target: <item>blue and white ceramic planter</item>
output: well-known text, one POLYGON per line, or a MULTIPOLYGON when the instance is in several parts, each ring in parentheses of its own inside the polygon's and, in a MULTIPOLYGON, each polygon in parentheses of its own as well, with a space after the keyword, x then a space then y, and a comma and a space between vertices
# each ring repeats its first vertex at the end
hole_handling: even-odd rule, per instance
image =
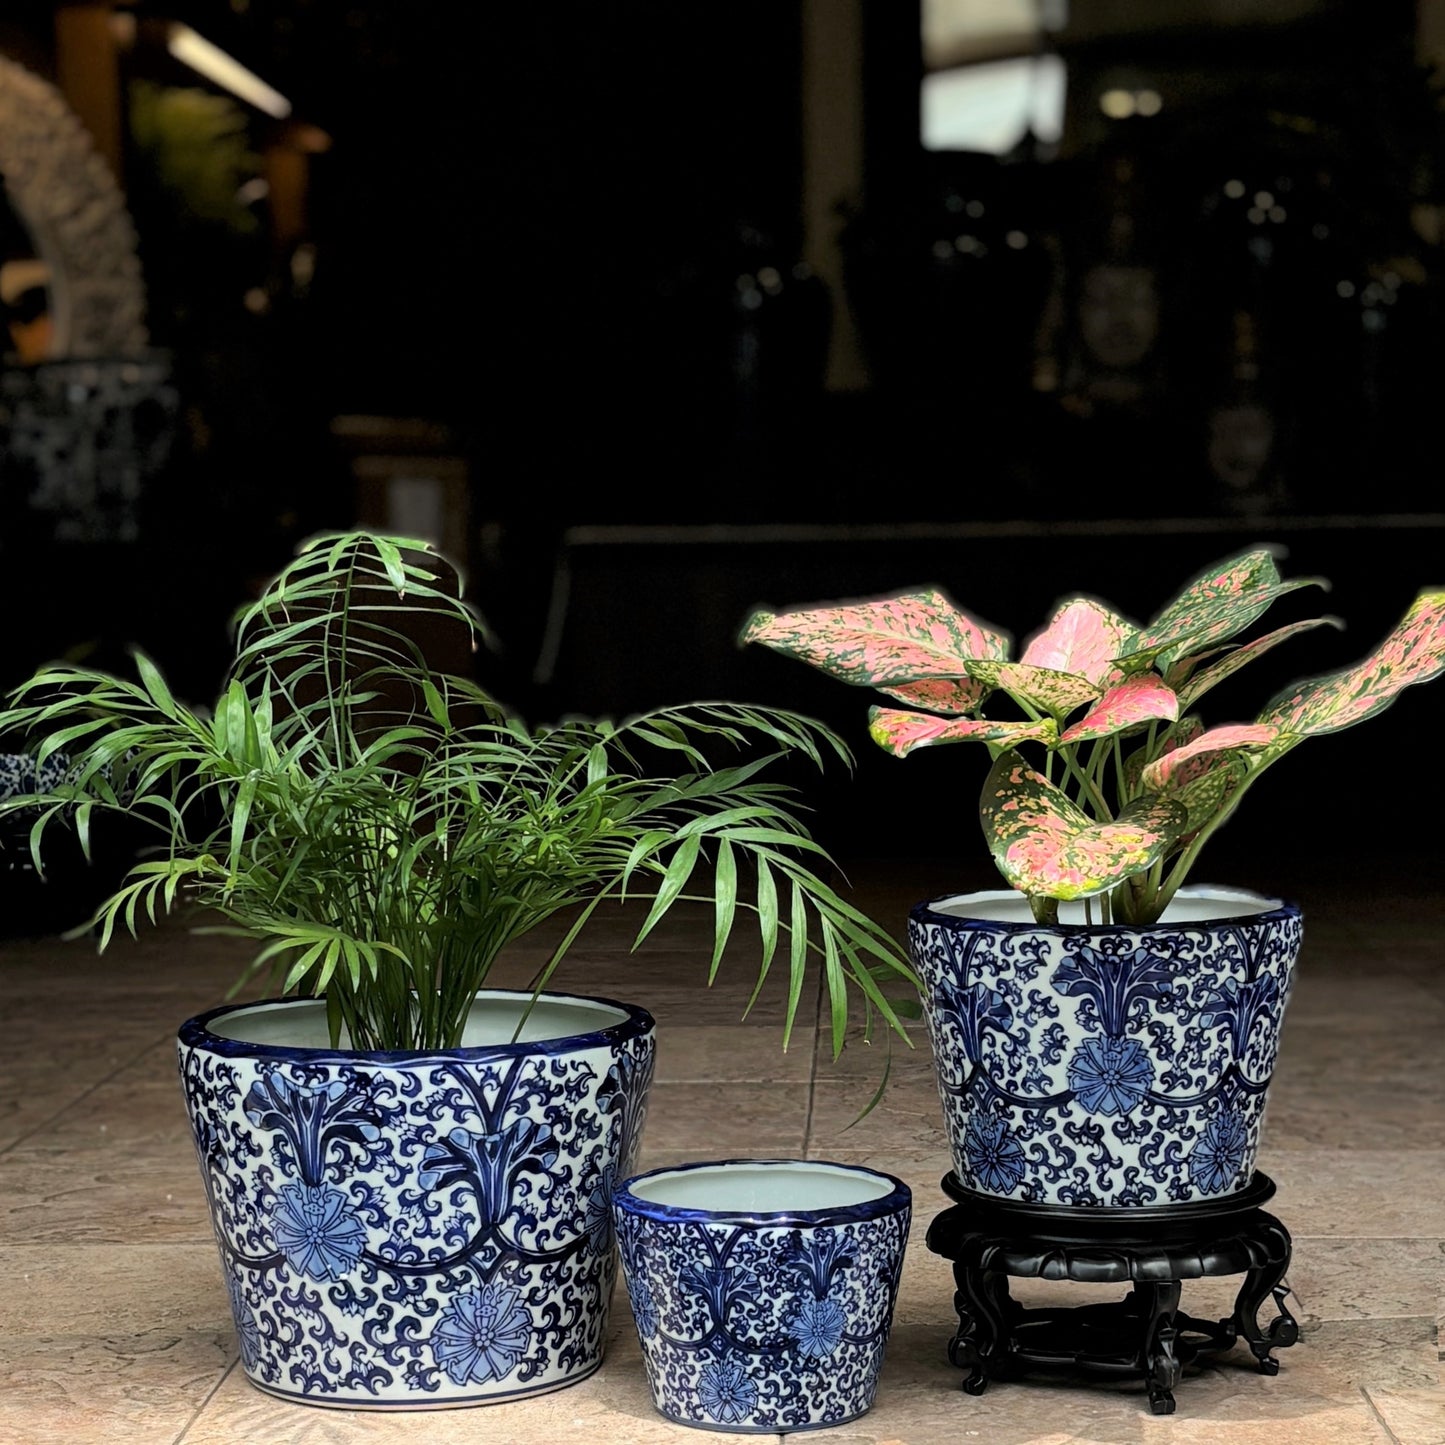
POLYGON ((615 1264, 611 1203, 614 1181, 632 1172, 642 1131, 655 1051, 652 1018, 630 1005, 560 994, 542 995, 516 1043, 511 1041, 531 995, 493 990, 478 995, 461 1048, 441 1053, 340 1051, 329 1048, 323 1001, 289 1000, 219 1009, 187 1022, 178 1034, 181 1075, 246 1373, 264 1391, 310 1403, 357 1408, 463 1406, 540 1393, 583 1379, 601 1364, 615 1264))
MULTIPOLYGON (((964 1187, 986 1195, 1053 1205, 1120 1208, 1192 1203, 1244 1189, 1253 1173, 1265 1101, 1301 939, 1302 914, 1292 905, 1234 889, 1182 889, 1159 924, 1145 926, 1036 925, 1019 893, 987 891, 917 905, 910 916, 910 951, 926 987, 925 1006, 955 1173, 964 1187)), ((1081 905, 1063 905, 1061 919, 1083 914, 1081 905)))
POLYGON ((879 1171, 824 1162, 741 1160, 698 1164, 654 1171, 627 1182, 616 1194, 615 1209, 623 1267, 655 1406, 664 1416, 687 1425, 738 1432, 775 1433, 841 1424, 866 1412, 874 1400, 910 1227, 911 1197, 907 1185, 879 1171))

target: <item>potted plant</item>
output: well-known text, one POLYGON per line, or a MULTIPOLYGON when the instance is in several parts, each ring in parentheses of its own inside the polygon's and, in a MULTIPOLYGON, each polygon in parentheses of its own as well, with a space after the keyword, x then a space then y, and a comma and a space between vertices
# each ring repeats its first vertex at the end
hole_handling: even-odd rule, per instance
POLYGON ((1007 637, 962 612, 939 590, 751 617, 742 635, 904 704, 871 709, 870 735, 893 755, 960 740, 984 743, 992 759, 978 808, 986 843, 1009 889, 923 902, 910 915, 910 950, 926 989, 926 1011, 956 1175, 965 1188, 985 1195, 1056 1205, 1121 1208, 1192 1203, 1241 1191, 1249 1183, 1302 928, 1298 907, 1238 890, 1184 886, 1201 850, 1266 770, 1309 738, 1344 728, 1382 711, 1404 687, 1435 677, 1445 666, 1445 590, 1423 591, 1377 650, 1355 667, 1283 690, 1249 723, 1206 727, 1196 709, 1213 687, 1290 637, 1334 619, 1299 621, 1237 644, 1276 599, 1312 580, 1282 580, 1271 552, 1260 548, 1210 567, 1143 628, 1089 597, 1068 597, 1013 661, 1007 637))
POLYGON ((247 1375, 261 1388, 306 1401, 366 1407, 468 1404, 543 1391, 583 1378, 600 1364, 613 1276, 611 1186, 634 1167, 654 1058, 652 1019, 637 1006, 543 991, 554 970, 604 903, 643 899, 639 941, 680 901, 704 900, 714 916, 713 975, 739 915, 754 915, 762 944, 758 988, 782 948, 791 982, 785 1039, 811 957, 820 957, 839 1048, 851 989, 896 1027, 883 984, 913 977, 893 942, 819 876, 828 861, 766 772, 772 762, 847 753, 823 727, 789 713, 716 703, 662 709, 619 725, 578 720, 530 728, 467 679, 435 670, 419 639, 472 638, 476 625, 446 564, 422 543, 356 532, 311 542, 238 618, 234 664, 214 710, 203 714, 174 698, 154 664, 137 653, 135 681, 67 665, 48 668, 20 688, 0 717, 0 734, 29 734, 44 790, 10 798, 0 811, 32 810, 31 844, 38 867, 48 828, 60 822, 84 843, 98 814, 115 811, 152 825, 158 844, 97 912, 100 941, 184 900, 259 942, 252 969, 275 977, 282 998, 216 1009, 184 1023, 178 1041, 183 1084, 247 1375), (559 937, 531 992, 487 991, 488 974, 506 946, 551 919, 559 937))

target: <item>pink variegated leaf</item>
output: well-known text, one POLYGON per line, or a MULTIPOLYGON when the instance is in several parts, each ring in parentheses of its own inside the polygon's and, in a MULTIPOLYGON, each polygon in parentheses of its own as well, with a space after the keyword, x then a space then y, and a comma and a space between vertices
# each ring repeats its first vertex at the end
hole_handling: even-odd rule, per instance
POLYGON ((1098 699, 1102 690, 1082 676, 1015 662, 999 662, 991 660, 978 660, 965 663, 968 674, 994 688, 1007 692, 1010 696, 1036 710, 1046 712, 1060 720, 1075 708, 1098 699))
POLYGON ((1262 713, 1259 720, 1293 736, 1309 736, 1339 731, 1386 709, 1403 688, 1425 682, 1445 671, 1445 589, 1421 592, 1397 626, 1371 655, 1351 669, 1298 685, 1281 694, 1262 713))
POLYGON ((1167 667, 1164 674, 1166 683, 1177 691, 1181 691, 1184 685, 1205 662, 1236 650, 1234 644, 1226 644, 1202 652, 1184 656, 1167 667))
POLYGON ((1326 586, 1322 579, 1300 579, 1281 581, 1271 553, 1261 548, 1218 563, 1195 580, 1136 637, 1119 660, 1123 663, 1141 658, 1154 658, 1165 672, 1185 657, 1223 642, 1249 627, 1279 598, 1304 586, 1326 586))
POLYGON ((1189 743, 1164 754, 1143 769, 1142 780, 1145 787, 1155 791, 1166 789, 1174 781, 1190 781, 1197 773, 1181 772, 1190 762, 1205 755, 1224 753, 1234 755, 1259 751, 1278 740, 1280 729, 1271 725, 1255 724, 1235 724, 1209 729, 1189 743))
POLYGON ((916 748, 942 743, 968 740, 992 743, 1038 741, 1051 745, 1057 740, 1057 727, 1051 718, 1038 721, 996 721, 984 719, 950 719, 922 713, 876 707, 870 710, 869 732, 875 742, 896 756, 903 757, 916 748))
POLYGON ((1249 772, 1242 753, 1201 754, 1185 762, 1171 782, 1168 797, 1185 808, 1188 816, 1187 830, 1180 840, 1180 846, 1187 846, 1201 830, 1222 812, 1249 772))
POLYGON ((1153 720, 1176 720, 1179 709, 1179 698, 1155 673, 1134 676, 1112 688, 1077 722, 1066 729, 1060 736, 1060 743, 1071 744, 1108 736, 1153 720))
POLYGON ((1062 792, 1024 762, 1018 753, 1008 752, 998 759, 986 780, 979 813, 994 860, 1008 882, 1028 895, 1065 899, 1087 898, 1107 891, 1168 855, 1187 822, 1186 808, 1160 795, 1136 799, 1111 822, 1096 823, 1062 792))
POLYGON ((958 678, 930 678, 894 686, 883 687, 878 690, 899 701, 947 715, 962 715, 974 711, 987 695, 990 689, 986 683, 965 676, 958 678))
POLYGON ((1343 621, 1334 617, 1324 617, 1299 622, 1282 627, 1231 651, 1219 661, 1199 672, 1179 689, 1181 707, 1188 708, 1215 686, 1247 664, 1279 644, 1298 634, 1323 626, 1343 627, 1343 621))
MULTIPOLYGON (((1166 754, 1191 742, 1205 731, 1205 725, 1197 715, 1182 718, 1170 731, 1162 750, 1166 754)), ((1141 786, 1142 771, 1146 761, 1144 748, 1136 748, 1126 756, 1124 773, 1129 794, 1137 792, 1141 786)))
POLYGON ((1094 685, 1101 685, 1115 658, 1125 651, 1138 633, 1137 627, 1095 600, 1078 596, 1061 603, 1046 627, 1030 640, 1020 659, 1022 663, 1059 672, 1081 675, 1094 685))
POLYGON ((966 659, 1007 657, 1008 639, 962 612, 940 591, 933 589, 916 593, 775 614, 764 610, 752 614, 741 635, 741 642, 758 642, 811 664, 850 684, 870 686, 888 686, 930 678, 956 678, 966 673, 961 664, 966 659))

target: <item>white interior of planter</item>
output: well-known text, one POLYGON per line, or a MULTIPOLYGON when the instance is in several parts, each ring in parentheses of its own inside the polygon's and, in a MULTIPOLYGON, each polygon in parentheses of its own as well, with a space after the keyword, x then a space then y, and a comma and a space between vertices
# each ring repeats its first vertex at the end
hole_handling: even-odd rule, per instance
MULTIPOLYGON (((1159 922, 1183 924, 1257 915, 1281 907, 1280 899, 1264 897, 1249 891, 1217 887, 1182 888, 1166 908, 1159 922)), ((1033 923, 1033 916, 1026 898, 1013 890, 999 890, 960 895, 932 905, 934 912, 964 918, 1018 924, 1033 923)), ((1060 902, 1058 913, 1058 923, 1083 925, 1088 922, 1083 901, 1060 902)), ((1092 899, 1093 924, 1101 923, 1100 899, 1092 899)))
POLYGON ((826 1163, 792 1162, 732 1162, 659 1173, 633 1182, 628 1189, 636 1198, 659 1205, 724 1214, 797 1212, 855 1206, 888 1196, 895 1186, 887 1178, 865 1171, 826 1163))
MULTIPOLYGON (((544 997, 536 1002, 519 1035, 516 1029, 531 999, 529 993, 498 993, 477 998, 463 1032, 461 1048, 473 1048, 520 1042, 543 1042, 599 1032, 627 1021, 625 1010, 596 1002, 544 997)), ((308 999, 265 1004, 236 1010, 210 1022, 210 1032, 222 1038, 272 1047, 329 1049, 331 1045, 324 1001, 308 999)), ((340 1047, 349 1047, 349 1040, 343 1031, 340 1047)))

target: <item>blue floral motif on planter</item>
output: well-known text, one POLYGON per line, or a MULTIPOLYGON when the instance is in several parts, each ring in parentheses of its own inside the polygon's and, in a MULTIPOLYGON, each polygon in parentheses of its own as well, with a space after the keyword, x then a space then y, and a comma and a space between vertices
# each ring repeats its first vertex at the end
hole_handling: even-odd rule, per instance
POLYGON ((277 1244, 292 1269, 314 1280, 338 1281, 356 1265, 366 1244, 366 1230, 351 1210, 349 1197, 333 1186, 293 1181, 281 1187, 271 1226, 277 1244))
POLYGON ((1120 1037, 1127 1031, 1130 1015, 1139 1003, 1172 996, 1175 969, 1167 960, 1156 957, 1142 946, 1129 954, 1109 956, 1086 945, 1080 945, 1052 975, 1052 984, 1061 994, 1087 996, 1097 1009, 1100 1026, 1108 1037, 1120 1037))
MULTIPOLYGON (((178 1043, 182 1082, 247 1376, 260 1387, 286 1397, 361 1408, 473 1404, 531 1394, 584 1378, 601 1364, 616 1266, 607 1206, 614 1177, 636 1156, 655 1051, 652 1020, 640 1010, 599 1000, 544 994, 541 1004, 583 1024, 583 1032, 530 1043, 505 1043, 440 1052, 360 1052, 244 1042, 245 1014, 254 1010, 280 1024, 292 1010, 312 1011, 303 1033, 325 1034, 324 1002, 300 1000, 223 1008, 183 1025, 178 1043)), ((530 994, 482 994, 479 1009, 521 1010, 530 994)))
POLYGON ((524 1173, 546 1174, 556 1161, 557 1151, 550 1126, 525 1118, 500 1131, 480 1132, 462 1128, 452 1129, 445 1140, 427 1145, 418 1182, 426 1190, 435 1190, 463 1181, 472 1188, 483 1221, 495 1224, 508 1212, 516 1183, 524 1173))
POLYGON ((1153 1083, 1154 1069, 1141 1043, 1137 1039, 1097 1036, 1084 1040, 1068 1066, 1068 1082, 1079 1102, 1091 1112, 1104 1115, 1128 1115, 1143 1101, 1153 1083))
POLYGON ((1237 1056, 1242 1055, 1248 1045, 1256 1020, 1261 1017, 1278 1018, 1281 1011, 1279 982, 1270 974, 1241 983, 1233 978, 1226 979, 1206 994, 1201 1003, 1199 1022, 1204 1028, 1225 1027, 1237 1056))
POLYGON ((1018 894, 965 895, 916 906, 910 918, 909 948, 925 989, 925 1006, 955 1173, 965 1189, 1055 1206, 1128 1208, 1188 1203, 1239 1191, 1249 1183, 1302 933, 1297 907, 1237 890, 1181 889, 1181 920, 1144 925, 1036 924, 1018 894))
POLYGON ((1234 1110, 1226 1110, 1210 1121, 1189 1157, 1190 1174, 1195 1183, 1207 1194, 1220 1193, 1231 1185, 1237 1176, 1248 1142, 1248 1129, 1243 1119, 1234 1110))
POLYGON ((283 1154, 289 1150, 289 1163, 308 1184, 318 1184, 324 1179, 330 1143, 370 1145, 380 1137, 376 1117, 358 1080, 339 1080, 307 1087, 288 1078, 279 1068, 272 1068, 253 1084, 244 1103, 245 1114, 260 1129, 277 1131, 283 1154))
POLYGON ((857 1261, 856 1243, 849 1235, 840 1231, 795 1229, 789 1235, 783 1257, 784 1263, 798 1275, 800 1281, 820 1299, 828 1295, 840 1273, 854 1267, 857 1261))
POLYGON ((497 1279, 480 1288, 456 1297, 442 1314, 430 1341, 436 1360, 455 1384, 483 1384, 490 1380, 501 1380, 515 1369, 531 1345, 533 1321, 521 1302, 519 1291, 497 1279))
POLYGON ((612 1201, 615 1178, 615 1166, 608 1165, 600 1173, 588 1196, 585 1208, 585 1229, 593 1249, 599 1252, 611 1249, 613 1242, 612 1201))
POLYGON ((991 1026, 1006 1034, 1013 1024, 1012 1011, 1003 995, 983 984, 976 984, 966 989, 950 989, 941 995, 936 1016, 953 1026, 957 1031, 964 1056, 970 1063, 977 1064, 982 1060, 984 1031, 991 1026))
POLYGON ((837 1351, 846 1327, 846 1316, 841 1305, 831 1298, 807 1300, 800 1302, 790 1322, 790 1332, 801 1353, 816 1359, 828 1358, 837 1351))
POLYGON ((748 1378, 743 1364, 735 1359, 723 1359, 704 1366, 698 1388, 698 1394, 704 1408, 713 1419, 723 1424, 730 1425, 740 1423, 752 1410, 758 1398, 758 1386, 748 1378))
POLYGON ((745 1306, 756 1301, 760 1284, 756 1272, 746 1265, 728 1265, 715 1261, 704 1264, 691 1263, 684 1266, 679 1277, 681 1284, 704 1300, 712 1326, 706 1338, 726 1338, 728 1319, 735 1304, 745 1306))
POLYGON ((228 1275, 227 1282, 231 1309, 239 1343, 243 1368, 251 1369, 259 1357, 260 1336, 254 1313, 245 1299, 244 1290, 239 1280, 233 1275, 228 1275))
POLYGON ((629 1297, 633 1315, 639 1334, 644 1337, 654 1333, 658 1325, 658 1308, 648 1281, 638 1273, 633 1276, 628 1286, 629 1297))
POLYGON ((1003 1119, 994 1115, 975 1115, 970 1122, 964 1144, 970 1172, 989 1192, 1006 1195, 1018 1187, 1024 1176, 1026 1164, 1024 1153, 1003 1119))
POLYGON ((865 1412, 874 1400, 908 1236, 911 1202, 907 1187, 885 1175, 857 1167, 790 1161, 737 1161, 660 1171, 620 1185, 613 1200, 617 1237, 654 1403, 670 1420, 768 1434, 840 1424, 865 1412), (683 1179, 692 1199, 709 1199, 709 1172, 797 1170, 808 1179, 845 1177, 840 1193, 866 1202, 809 1209, 718 1212, 651 1201, 644 1182, 662 1175, 683 1179))

